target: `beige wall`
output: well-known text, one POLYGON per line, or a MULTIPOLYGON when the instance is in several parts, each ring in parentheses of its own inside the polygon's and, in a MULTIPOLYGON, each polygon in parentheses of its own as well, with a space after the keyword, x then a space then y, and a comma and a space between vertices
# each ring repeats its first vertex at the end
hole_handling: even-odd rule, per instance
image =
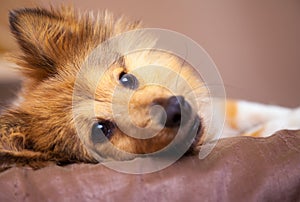
MULTIPOLYGON (((106 8, 118 14, 124 14, 134 19, 142 19, 148 27, 167 28, 185 34, 200 44, 211 56, 220 70, 229 97, 245 99, 294 107, 300 104, 300 60, 300 0, 294 0, 205 0, 164 0, 141 1, 135 0, 118 1, 106 0, 100 0, 68 1, 56 0, 50 2, 55 5, 64 2, 72 2, 77 8, 86 9, 101 10, 106 8)), ((34 5, 37 1, 29 0, 25 1, 11 0, 2 0, 0 11, 0 49, 14 48, 12 41, 7 39, 9 33, 7 27, 7 18, 6 14, 8 9, 22 7, 26 5, 34 5)), ((43 1, 44 6, 48 4, 43 1)))

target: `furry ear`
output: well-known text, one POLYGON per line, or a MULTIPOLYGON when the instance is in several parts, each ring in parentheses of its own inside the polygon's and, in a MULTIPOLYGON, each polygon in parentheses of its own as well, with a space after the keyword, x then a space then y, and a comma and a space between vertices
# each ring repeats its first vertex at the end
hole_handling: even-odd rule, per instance
POLYGON ((23 54, 18 62, 23 68, 22 71, 27 75, 34 77, 38 77, 41 79, 55 73, 57 64, 56 63, 55 58, 51 52, 52 50, 50 44, 51 37, 58 37, 57 33, 55 34, 59 28, 58 24, 61 24, 62 19, 58 16, 46 10, 37 8, 38 9, 27 9, 15 10, 10 12, 9 17, 10 26, 11 30, 18 42, 23 52, 23 54))
MULTIPOLYGON (((80 14, 80 12, 76 12, 72 7, 62 7, 58 9, 28 8, 10 11, 9 18, 11 31, 17 40, 23 52, 21 56, 17 58, 17 64, 21 67, 21 71, 24 75, 37 81, 42 80, 54 74, 67 63, 74 67, 78 65, 86 56, 93 49, 100 43, 114 35, 140 27, 140 22, 130 23, 122 18, 115 21, 113 15, 108 12, 101 13, 96 17, 91 13, 80 14)), ((69 70, 65 68, 62 70, 66 71, 69 70)))
POLYGON ((86 26, 82 23, 80 23, 73 9, 63 7, 57 10, 52 9, 48 10, 40 8, 35 8, 29 9, 29 8, 11 11, 9 15, 9 19, 11 31, 14 35, 18 42, 23 54, 18 58, 17 63, 21 66, 21 70, 25 75, 37 80, 41 80, 54 74, 57 73, 57 69, 68 60, 72 60, 78 52, 78 46, 83 44, 85 37, 82 33, 82 30, 87 30, 91 29, 91 25, 86 26))

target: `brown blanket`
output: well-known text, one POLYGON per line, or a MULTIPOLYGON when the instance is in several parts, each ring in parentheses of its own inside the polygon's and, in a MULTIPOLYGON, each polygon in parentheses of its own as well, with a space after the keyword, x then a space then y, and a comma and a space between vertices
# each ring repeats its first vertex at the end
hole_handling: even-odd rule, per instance
POLYGON ((156 173, 140 175, 123 174, 109 169, 100 164, 96 165, 90 164, 74 164, 63 167, 51 166, 35 171, 29 168, 12 168, 0 173, 0 201, 41 201, 46 199, 52 201, 92 201, 96 200, 123 201, 220 201, 300 201, 300 131, 281 131, 268 138, 237 137, 220 140, 210 155, 203 160, 199 160, 197 156, 190 156, 182 158, 178 162, 167 168, 156 173))

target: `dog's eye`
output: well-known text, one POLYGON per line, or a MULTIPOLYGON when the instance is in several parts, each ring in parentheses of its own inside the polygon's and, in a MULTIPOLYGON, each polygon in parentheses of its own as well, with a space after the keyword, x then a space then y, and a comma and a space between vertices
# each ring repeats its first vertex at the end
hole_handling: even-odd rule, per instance
POLYGON ((138 88, 138 84, 139 84, 137 79, 134 75, 125 73, 126 72, 122 72, 120 75, 119 79, 121 84, 125 87, 130 89, 134 89, 138 88))
POLYGON ((93 124, 92 129, 92 141, 95 143, 104 142, 108 140, 112 137, 113 133, 113 131, 115 127, 113 123, 109 121, 101 121, 93 124))

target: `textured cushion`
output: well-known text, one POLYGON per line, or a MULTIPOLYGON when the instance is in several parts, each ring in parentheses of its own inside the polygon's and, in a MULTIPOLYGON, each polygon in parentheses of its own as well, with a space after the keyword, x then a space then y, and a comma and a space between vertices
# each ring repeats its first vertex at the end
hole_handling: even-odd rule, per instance
POLYGON ((220 140, 212 152, 205 159, 201 160, 196 156, 190 156, 184 157, 166 169, 151 174, 137 175, 119 173, 99 164, 74 164, 63 167, 54 165, 38 170, 33 170, 29 168, 12 168, 0 173, 0 201, 39 201, 46 199, 53 201, 88 201, 93 200, 136 201, 210 201, 300 201, 300 131, 281 131, 276 134, 267 138, 236 137, 220 140))

